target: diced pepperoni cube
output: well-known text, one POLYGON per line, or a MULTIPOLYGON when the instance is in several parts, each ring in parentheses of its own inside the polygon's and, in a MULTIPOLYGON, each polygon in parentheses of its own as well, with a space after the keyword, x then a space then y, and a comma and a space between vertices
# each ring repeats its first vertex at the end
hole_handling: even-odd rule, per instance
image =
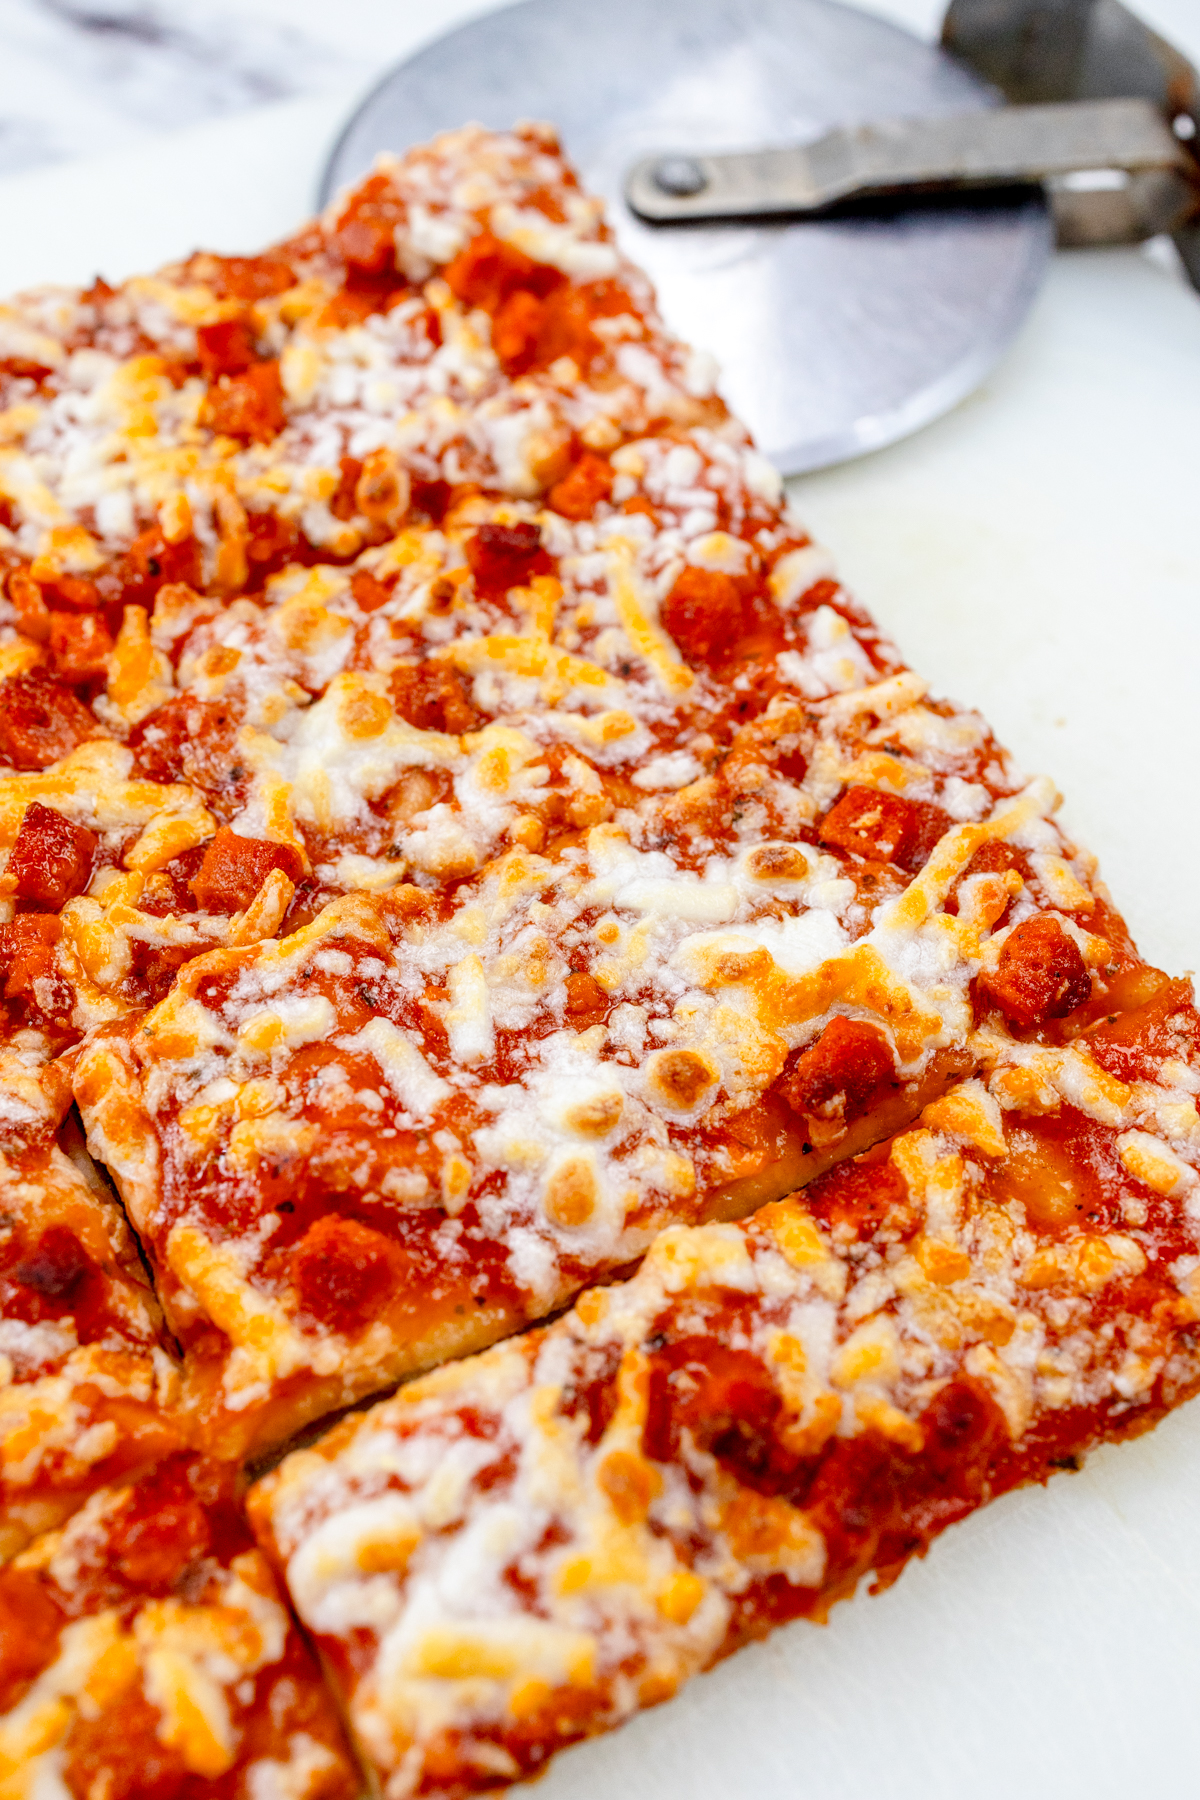
POLYGON ((481 718, 473 705, 466 685, 458 672, 443 665, 401 665, 393 672, 391 688, 394 705, 399 715, 418 728, 460 735, 478 728, 481 718))
POLYGON ((190 534, 177 541, 168 542, 159 527, 153 526, 138 534, 125 554, 107 571, 101 573, 97 580, 105 603, 141 604, 151 608, 158 591, 167 583, 181 583, 198 589, 203 583, 203 559, 198 541, 190 534))
POLYGON ((392 597, 392 589, 382 583, 366 570, 356 570, 351 579, 351 591, 354 599, 363 612, 373 612, 389 602, 392 597))
POLYGON ((960 908, 961 891, 966 883, 981 875, 1002 875, 1011 870, 1016 872, 1025 883, 1030 882, 1032 873, 1027 853, 1001 840, 990 840, 979 848, 954 884, 946 902, 946 911, 955 915, 960 908))
POLYGON ((905 1236, 917 1225, 918 1215, 903 1177, 892 1161, 875 1150, 863 1158, 843 1162, 805 1189, 805 1202, 814 1215, 840 1236, 871 1240, 886 1219, 892 1229, 905 1236))
POLYGON ((527 584, 534 574, 545 572, 550 568, 549 559, 542 548, 540 527, 532 521, 519 521, 512 525, 485 523, 466 541, 466 555, 480 592, 503 593, 514 586, 527 584))
POLYGON ((565 282, 561 272, 549 265, 537 263, 514 246, 485 231, 472 238, 444 269, 444 278, 457 298, 467 307, 479 307, 494 315, 511 293, 520 288, 542 297, 565 282))
POLYGON ((362 183, 338 219, 332 241, 332 248, 345 264, 351 278, 377 278, 395 272, 395 229, 405 216, 405 204, 387 176, 376 175, 362 183))
POLYGON ((662 623, 689 662, 710 662, 729 652, 743 635, 745 606, 735 580, 722 572, 688 567, 679 577, 662 606, 661 615, 662 623))
POLYGON ((819 826, 821 841, 858 855, 890 863, 913 872, 923 866, 942 835, 953 823, 949 815, 936 806, 907 800, 881 790, 859 786, 849 787, 819 826))
POLYGON ((77 1292, 94 1265, 72 1231, 63 1225, 54 1225, 46 1229, 39 1238, 31 1254, 17 1264, 13 1272, 20 1283, 33 1290, 45 1300, 66 1306, 77 1292))
POLYGON ((980 991, 1000 1009, 1008 1023, 1017 1030, 1031 1030, 1051 1020, 1064 1018, 1091 997, 1091 982, 1087 967, 1076 943, 1054 917, 1038 915, 1015 927, 1003 944, 996 969, 979 976, 980 991))
POLYGON ((568 975, 566 1011, 568 1022, 572 1029, 581 1031, 605 1020, 611 1001, 610 997, 594 976, 586 971, 575 971, 568 975))
POLYGON ((295 523, 269 511, 251 511, 246 515, 249 537, 246 547, 247 559, 261 577, 280 568, 292 557, 299 540, 299 532, 295 523))
POLYGON ((114 646, 111 635, 102 617, 95 613, 70 614, 56 611, 51 614, 50 637, 50 651, 56 673, 72 684, 90 681, 104 675, 114 646))
POLYGON ((399 1285, 403 1252, 377 1231, 350 1218, 327 1214, 316 1221, 292 1251, 291 1274, 303 1312, 336 1331, 351 1331, 386 1304, 387 1298, 399 1285))
POLYGON ((686 1429, 725 1466, 753 1482, 767 1473, 772 1448, 773 1428, 783 1403, 763 1362, 749 1351, 731 1348, 702 1336, 679 1339, 655 1357, 651 1367, 642 1445, 645 1456, 666 1463, 679 1455, 680 1434, 686 1429))
POLYGON ((237 375, 223 375, 209 387, 202 412, 202 422, 214 432, 247 442, 268 443, 284 429, 286 419, 278 360, 272 359, 255 363, 237 375))
POLYGON ((52 973, 54 966, 54 950, 62 931, 60 920, 53 914, 32 915, 26 914, 0 926, 0 977, 4 982, 4 997, 11 999, 32 994, 36 980, 52 973))
POLYGON ((116 1515, 111 1539, 106 1547, 108 1563, 125 1582, 140 1589, 168 1591, 189 1563, 200 1560, 210 1549, 212 1533, 210 1521, 188 1478, 188 1459, 183 1456, 170 1457, 137 1485, 130 1503, 116 1515))
POLYGON ((59 912, 69 899, 85 890, 91 875, 97 844, 96 835, 86 828, 75 824, 56 810, 34 801, 26 808, 5 873, 14 886, 18 912, 59 912))
POLYGON ((42 579, 40 584, 44 595, 51 607, 80 612, 94 611, 100 603, 100 593, 96 584, 85 577, 63 573, 42 579))
POLYGON ((252 301, 281 293, 296 284, 296 274, 288 263, 277 256, 247 257, 223 257, 210 252, 199 252, 187 267, 188 274, 212 289, 219 298, 252 301))
POLYGON ((545 320, 545 302, 526 289, 518 289, 505 300, 495 317, 492 334, 493 348, 507 376, 514 377, 527 371, 538 358, 539 342, 545 320))
POLYGON ((974 854, 962 876, 963 880, 985 873, 1003 873, 1013 869, 1019 872, 1024 880, 1029 878, 1030 870, 1027 853, 1001 840, 993 839, 981 846, 974 854))
POLYGON ((15 610, 17 627, 23 634, 37 642, 46 642, 50 633, 50 613, 41 586, 23 569, 15 569, 8 575, 7 592, 15 610))
POLYGON ((570 357, 581 371, 587 371, 604 347, 601 339, 593 329, 593 321, 614 311, 631 311, 632 305, 624 295, 625 305, 614 308, 610 303, 615 284, 601 283, 582 286, 563 286, 549 296, 538 343, 537 362, 545 368, 561 357, 570 357))
POLYGON ((197 327, 196 334, 198 357, 207 376, 211 379, 224 374, 237 374, 248 368, 257 358, 254 337, 245 319, 232 318, 197 327))
POLYGON ((41 770, 60 760, 98 731, 93 715, 70 690, 41 670, 13 677, 0 686, 0 756, 19 770, 41 770))
POLYGON ((269 873, 278 867, 293 881, 299 880, 303 870, 302 861, 295 847, 272 841, 242 837, 226 826, 216 832, 206 852, 203 862, 191 885, 199 906, 205 911, 231 914, 245 909, 251 902, 269 873))
POLYGON ((575 520, 582 520, 591 518, 597 506, 610 497, 615 473, 607 461, 592 453, 585 453, 566 475, 551 488, 548 498, 550 507, 563 516, 575 520))
POLYGON ((66 1616, 55 1604, 36 1573, 15 1568, 10 1564, 5 1567, 0 1585, 0 1714, 12 1709, 42 1668, 51 1662, 66 1616))
POLYGON ((798 1114, 849 1118, 863 1107, 878 1087, 894 1077, 894 1059, 890 1048, 881 1031, 869 1024, 835 1015, 811 1047, 803 1052, 780 1083, 778 1092, 798 1114))

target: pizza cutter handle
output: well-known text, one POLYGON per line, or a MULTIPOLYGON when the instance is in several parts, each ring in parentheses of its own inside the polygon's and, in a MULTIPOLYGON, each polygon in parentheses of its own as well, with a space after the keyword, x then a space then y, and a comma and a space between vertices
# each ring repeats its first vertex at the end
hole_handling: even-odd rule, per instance
POLYGON ((1200 214, 1200 166, 1155 105, 1146 100, 1126 98, 1006 107, 931 118, 890 120, 835 128, 809 144, 729 153, 658 154, 639 159, 626 177, 626 198, 635 215, 651 224, 802 217, 823 214, 845 203, 1046 183, 1070 197, 1064 211, 1076 222, 1066 241, 1092 243, 1136 240, 1163 231, 1176 231, 1200 214))

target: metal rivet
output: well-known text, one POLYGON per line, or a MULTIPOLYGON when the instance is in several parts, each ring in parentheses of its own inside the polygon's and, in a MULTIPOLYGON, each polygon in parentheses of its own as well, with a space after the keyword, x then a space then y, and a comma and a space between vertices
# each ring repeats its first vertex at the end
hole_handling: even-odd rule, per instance
POLYGON ((700 192, 708 185, 707 178, 697 161, 687 157, 675 156, 661 159, 654 167, 653 178, 657 186, 665 193, 678 197, 687 197, 700 192))

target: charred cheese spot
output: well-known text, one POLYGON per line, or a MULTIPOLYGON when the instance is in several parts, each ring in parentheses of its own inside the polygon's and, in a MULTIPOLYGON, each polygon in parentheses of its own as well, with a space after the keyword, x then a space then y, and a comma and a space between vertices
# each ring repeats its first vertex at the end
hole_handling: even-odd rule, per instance
POLYGON ((567 1229, 583 1227, 591 1220, 598 1204, 599 1194, 594 1167, 585 1158, 573 1158, 561 1163, 552 1174, 546 1186, 544 1204, 547 1215, 553 1223, 567 1229))
POLYGON ((692 1050, 665 1050, 657 1053, 649 1060, 646 1073, 646 1087, 653 1097, 672 1111, 692 1112, 716 1089, 721 1073, 706 1056, 692 1050))

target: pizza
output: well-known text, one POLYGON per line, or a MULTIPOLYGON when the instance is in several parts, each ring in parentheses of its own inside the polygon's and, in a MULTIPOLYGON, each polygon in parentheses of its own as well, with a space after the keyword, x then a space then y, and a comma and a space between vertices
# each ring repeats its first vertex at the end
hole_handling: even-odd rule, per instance
POLYGON ((1200 1386, 1200 1128, 1200 1020, 1184 983, 1061 1048, 983 1034, 981 1071, 926 1107, 916 1125, 739 1223, 666 1227, 629 1283, 589 1290, 561 1320, 424 1377, 290 1457, 250 1494, 251 1515, 342 1693, 357 1741, 387 1795, 465 1795, 537 1773, 555 1749, 669 1697, 690 1675, 789 1618, 820 1618, 867 1575, 884 1587, 946 1527, 1005 1490, 1074 1466, 1095 1443, 1138 1434, 1200 1386))
POLYGON ((61 1530, 47 1532, 0 1571, 0 1624, 5 1652, 0 1671, 0 1777, 5 1795, 71 1794, 133 1800, 135 1796, 292 1797, 296 1800, 355 1800, 360 1785, 329 1696, 246 1525, 231 1468, 176 1451, 132 1483, 99 1488, 61 1530))
POLYGON ((70 1075, 28 1031, 0 1053, 4 1117, 0 1125, 0 1564, 67 1517, 97 1488, 157 1462, 184 1441, 175 1417, 179 1374, 175 1353, 123 1212, 87 1155, 77 1123, 69 1117, 70 1075))
MULTIPOLYGON (((140 1501, 238 1520, 246 1482, 339 1412, 418 1379, 254 1486, 249 1515, 387 1793, 468 1792, 537 1768, 558 1744, 613 1724, 776 1619, 822 1612, 871 1568, 885 1580, 957 1515, 1100 1440, 1139 1429, 1190 1392, 1199 1073, 1190 988, 1144 963, 1090 858, 1059 826, 1054 785, 1023 773, 977 713, 935 695, 852 597, 717 392, 708 360, 675 341, 546 127, 453 132, 378 169, 300 234, 258 258, 199 254, 150 278, 24 295, 0 310, 0 1375, 0 1553, 71 1621, 195 1602, 234 1567, 206 1548, 143 1592, 65 1579, 140 1501), (468 1554, 486 1576, 462 1617, 436 1597, 468 1554)), ((239 1674, 195 1651, 213 1683, 175 1706, 152 1674, 129 1703, 188 1792, 339 1791, 342 1752, 322 1725, 294 1774, 249 1775, 253 1756, 286 1766, 288 1700, 265 1750, 241 1709, 275 1654, 239 1674), (204 1714, 212 1772, 188 1762, 181 1707, 204 1714)), ((53 1635, 38 1663, 0 1639, 14 1732, 65 1679, 53 1635)), ((97 1761, 70 1791, 116 1795, 131 1777, 97 1761)))

